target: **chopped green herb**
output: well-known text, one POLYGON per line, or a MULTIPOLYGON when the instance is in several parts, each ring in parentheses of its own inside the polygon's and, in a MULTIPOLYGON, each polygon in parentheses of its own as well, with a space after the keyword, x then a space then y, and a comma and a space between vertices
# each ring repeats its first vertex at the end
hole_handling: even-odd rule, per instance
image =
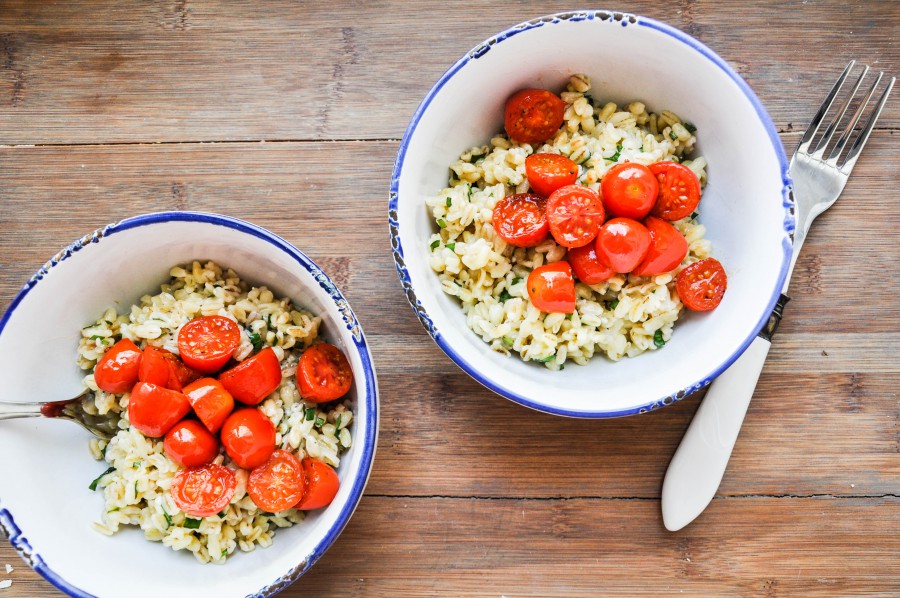
POLYGON ((467 185, 468 189, 468 197, 471 198, 473 193, 473 189, 471 184, 469 184, 467 185))
POLYGON ((266 314, 265 318, 267 326, 268 329, 272 330, 273 328, 272 322, 271 318, 272 318, 271 314, 266 314))
POLYGON ((557 355, 553 354, 549 356, 544 358, 536 359, 532 360, 534 361, 542 363, 546 363, 554 359, 557 355))
POLYGON ((483 154, 474 154, 471 156, 470 163, 475 164, 478 160, 483 159, 485 155, 483 154))
POLYGON ((92 335, 90 338, 90 340, 103 340, 107 337, 105 337, 101 335, 92 335))
POLYGON ((305 412, 305 420, 307 421, 311 421, 315 419, 316 413, 316 409, 314 408, 307 408, 305 412))
POLYGON ((616 149, 617 150, 608 160, 615 162, 619 160, 621 154, 622 146, 621 144, 617 144, 616 149))
POLYGON ((121 508, 117 507, 115 507, 107 511, 107 513, 111 513, 119 510, 121 508))
POLYGON ((501 293, 498 299, 502 302, 504 302, 512 298, 512 296, 505 288, 501 293))
POLYGON ((85 326, 85 327, 82 328, 82 330, 86 330, 94 327, 98 324, 96 323, 85 326))
POLYGON ((698 217, 699 213, 695 211, 695 212, 692 213, 690 217, 693 221, 694 220, 698 217))
POLYGON ((446 247, 452 251, 456 250, 455 249, 455 242, 451 242, 446 244, 446 247))
POLYGON ((447 227, 447 224, 445 220, 440 218, 436 221, 438 225, 442 229, 447 227))
POLYGON ((438 240, 434 240, 430 245, 430 247, 432 251, 437 248, 440 244, 440 241, 438 240))
POLYGON ((682 124, 688 132, 692 134, 696 132, 697 129, 696 126, 691 123, 687 122, 686 122, 682 124))
POLYGON ((318 416, 315 420, 314 425, 316 428, 320 428, 324 425, 325 421, 323 418, 319 417, 318 416))
POLYGON ((224 510, 218 513, 218 517, 223 520, 226 516, 226 510, 224 510))
POLYGON ((340 430, 341 417, 340 413, 336 418, 335 424, 335 436, 337 436, 340 430))
POLYGON ((587 152, 585 157, 577 163, 580 165, 582 165, 586 163, 591 157, 591 153, 589 152, 587 152))
POLYGON ((508 336, 504 336, 502 339, 502 344, 507 348, 512 348, 514 344, 514 340, 512 337, 508 336))
POLYGON ((104 459, 108 448, 108 444, 106 444, 101 451, 101 454, 104 459))
POLYGON ((201 519, 197 519, 189 517, 186 517, 184 523, 184 527, 188 529, 198 529, 202 521, 201 519))
POLYGON ((671 156, 669 159, 673 162, 678 163, 680 162, 679 158, 676 156, 671 156))
POLYGON ((593 107, 595 104, 594 100, 591 95, 587 94, 584 94, 585 99, 587 100, 589 104, 593 107))
POLYGON ((223 557, 223 558, 227 556, 227 549, 222 549, 221 553, 221 557, 223 557))
POLYGON ((133 468, 135 469, 139 468, 142 462, 140 461, 135 461, 132 465, 133 468))
POLYGON ((565 316, 566 321, 567 320, 572 320, 573 313, 570 313, 565 316))
POLYGON ((617 306, 619 304, 619 300, 617 299, 613 299, 605 302, 606 309, 610 311, 614 310, 617 306))
POLYGON ((135 480, 134 485, 134 490, 135 496, 137 496, 139 492, 138 487, 138 480, 135 480))
POLYGON ((667 342, 663 339, 663 335, 661 330, 656 330, 654 334, 654 343, 657 348, 663 347, 667 342))
POLYGON ((452 203, 451 197, 447 196, 449 197, 446 197, 446 207, 451 207, 452 203))
POLYGON ((518 276, 515 276, 513 280, 511 284, 511 285, 515 285, 522 281, 522 278, 518 276))
POLYGON ((258 351, 262 348, 264 343, 261 337, 258 333, 252 333, 250 336, 250 340, 253 346, 254 350, 258 351))
POLYGON ((95 491, 100 480, 106 475, 113 472, 116 468, 111 466, 104 472, 94 479, 89 486, 90 491, 95 491))
POLYGON ((642 145, 639 149, 639 151, 643 153, 644 151, 644 149, 642 145))
POLYGON ((163 507, 164 518, 165 518, 167 525, 167 529, 172 526, 172 521, 171 517, 165 509, 165 507, 163 507))
POLYGON ((677 139, 677 135, 673 132, 675 131, 670 131, 669 136, 672 140, 676 140, 677 139))

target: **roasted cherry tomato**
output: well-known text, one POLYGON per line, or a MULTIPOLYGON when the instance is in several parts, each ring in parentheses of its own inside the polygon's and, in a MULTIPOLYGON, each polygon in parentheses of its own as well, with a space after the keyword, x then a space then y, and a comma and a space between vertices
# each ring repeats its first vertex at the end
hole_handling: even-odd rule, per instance
POLYGON ((627 218, 615 218, 608 221, 601 227, 596 239, 596 249, 599 259, 617 273, 628 273, 641 263, 648 251, 651 243, 650 233, 646 227, 637 221, 627 218))
POLYGON ((627 162, 612 166, 604 176, 601 182, 601 189, 604 207, 609 215, 615 217, 626 217, 639 220, 645 217, 651 210, 656 202, 659 190, 659 185, 656 178, 649 168, 640 164, 627 162))
POLYGON ((217 371, 226 364, 241 341, 240 329, 234 321, 224 316, 213 315, 200 317, 190 321, 182 327, 178 334, 178 347, 181 358, 187 366, 203 373, 211 373, 217 371))
POLYGON ((575 289, 572 269, 569 263, 565 261, 560 261, 535 268, 530 274, 526 283, 528 294, 533 305, 538 309, 545 312, 573 313, 575 308, 575 289))
POLYGON ((594 239, 599 228, 603 223, 605 214, 602 202, 598 193, 589 188, 578 185, 569 185, 558 189, 551 194, 546 203, 547 218, 550 231, 556 242, 568 248, 579 247, 586 245, 594 239))
POLYGON ((694 311, 708 311, 714 309, 720 304, 727 287, 727 277, 723 267, 719 261, 713 258, 706 258, 684 268, 677 276, 676 288, 683 304, 688 308, 694 311))
POLYGON ((544 89, 526 89, 516 93, 507 100, 505 107, 505 128, 509 138, 518 143, 525 143, 533 145, 540 144, 554 135, 563 123, 566 104, 556 94, 544 89))
POLYGON ((140 365, 142 358, 142 352, 131 340, 123 338, 108 349, 98 361, 94 371, 95 382, 100 389, 106 392, 120 394, 128 392, 138 380, 140 365))
POLYGON ((246 469, 252 469, 261 465, 267 460, 274 450, 276 434, 275 428, 271 421, 256 408, 245 408, 234 412, 225 421, 221 430, 221 439, 228 455, 239 467, 246 469))
POLYGON ((275 353, 271 347, 266 347, 258 353, 219 375, 219 380, 225 389, 237 400, 247 404, 254 405, 260 402, 280 385, 282 378, 281 366, 275 353))
POLYGON ((599 283, 605 281, 616 273, 600 260, 596 253, 596 243, 590 243, 582 247, 574 248, 569 250, 566 258, 570 264, 575 276, 584 283, 590 285, 599 283))
POLYGON ((165 452, 173 461, 186 468, 196 467, 213 461, 218 454, 219 448, 219 443, 215 436, 208 431, 201 423, 194 420, 183 420, 174 425, 165 436, 164 445, 165 452))
POLYGON ((325 402, 339 398, 349 391, 353 378, 351 367, 346 357, 340 349, 327 343, 321 343, 312 346, 305 350, 301 356, 298 363, 296 378, 300 395, 305 400, 318 403, 325 402))
POLYGON ((544 197, 549 196, 552 192, 561 187, 574 184, 578 178, 579 168, 574 161, 562 155, 550 153, 536 153, 528 156, 525 161, 526 174, 531 188, 534 192, 544 197))
POLYGON ((302 464, 307 480, 306 490, 300 502, 295 505, 296 509, 307 510, 325 507, 332 502, 338 491, 340 483, 338 476, 334 469, 327 464, 311 458, 307 457, 302 460, 302 464))
POLYGON ((505 197, 496 203, 492 216, 492 225, 498 236, 509 244, 520 247, 532 247, 542 242, 547 238, 549 230, 545 210, 545 201, 537 195, 529 194, 516 194, 505 197))
POLYGON ((689 216, 697 207, 700 200, 701 192, 699 180, 693 171, 681 164, 673 162, 660 162, 649 165, 649 169, 658 180, 659 193, 651 213, 653 215, 669 221, 675 221, 689 216))
POLYGON ((186 396, 182 393, 149 383, 139 382, 133 388, 130 396, 128 408, 128 418, 133 426, 149 437, 162 437, 179 421, 190 412, 190 404, 186 396))
POLYGON ((139 371, 139 381, 148 382, 174 390, 182 391, 184 385, 198 378, 199 374, 184 365, 176 355, 162 348, 150 345, 144 349, 139 371))
POLYGON ((303 498, 307 485, 307 478, 300 460, 289 451, 281 450, 276 450, 263 465, 255 468, 250 474, 247 486, 247 492, 258 507, 263 510, 272 513, 277 513, 293 507, 303 498))
POLYGON ((226 419, 234 409, 234 401, 232 396, 219 381, 212 378, 203 378, 184 387, 183 392, 187 397, 193 409, 203 424, 210 432, 215 433, 220 429, 226 419))
POLYGON ((179 471, 173 479, 170 488, 170 494, 176 506, 189 516, 200 518, 216 514, 223 510, 230 502, 236 490, 236 479, 232 471, 221 465, 210 463, 199 467, 179 471))
POLYGON ((673 225, 661 219, 649 215, 643 222, 650 234, 651 242, 649 250, 641 263, 633 269, 632 273, 639 276, 652 276, 669 272, 677 267, 688 253, 688 245, 686 239, 673 225))

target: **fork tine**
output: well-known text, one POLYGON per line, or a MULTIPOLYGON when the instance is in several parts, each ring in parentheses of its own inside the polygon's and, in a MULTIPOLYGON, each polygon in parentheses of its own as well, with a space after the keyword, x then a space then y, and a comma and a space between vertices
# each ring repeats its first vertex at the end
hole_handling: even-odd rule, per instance
POLYGON ((808 152, 808 147, 810 142, 817 132, 820 125, 825 114, 831 106, 836 96, 854 65, 856 60, 851 60, 839 78, 813 118, 809 126, 804 134, 799 146, 798 151, 808 152))
POLYGON ((868 66, 864 64, 864 69, 858 78, 852 90, 843 103, 837 114, 827 128, 819 142, 811 152, 813 156, 820 159, 838 126, 845 115, 862 82, 869 70, 868 66))
POLYGON ((880 97, 867 122, 862 131, 851 146, 846 158, 839 168, 843 173, 849 175, 866 143, 883 108, 896 80, 893 76, 888 83, 886 88, 880 97))
POLYGON ((859 104, 851 120, 845 128, 826 161, 835 165, 849 138, 860 119, 868 103, 872 97, 883 76, 883 72, 880 72, 864 98, 859 104))

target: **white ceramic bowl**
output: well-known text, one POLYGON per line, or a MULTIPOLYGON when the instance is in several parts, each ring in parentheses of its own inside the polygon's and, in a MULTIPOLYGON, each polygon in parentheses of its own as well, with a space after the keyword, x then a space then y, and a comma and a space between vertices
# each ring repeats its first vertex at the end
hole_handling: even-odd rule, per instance
POLYGON ((744 351, 769 317, 784 282, 791 246, 794 219, 787 160, 772 122, 756 96, 728 64, 701 43, 668 25, 642 17, 604 11, 586 11, 553 15, 523 23, 494 36, 467 53, 443 75, 419 106, 402 140, 392 178, 389 221, 397 270, 408 298, 423 325, 448 356, 484 386, 516 402, 548 413, 579 417, 611 417, 645 412, 672 402, 708 384, 744 351), (468 328, 458 302, 441 291, 438 277, 428 266, 428 237, 436 229, 424 202, 447 185, 448 166, 464 149, 483 144, 503 128, 503 106, 509 95, 528 86, 563 90, 570 74, 585 73, 591 77, 593 97, 620 103, 640 99, 652 110, 670 109, 698 127, 698 153, 708 159, 708 183, 702 200, 700 219, 730 280, 723 303, 712 313, 682 315, 668 344, 663 349, 613 363, 599 356, 585 366, 572 365, 559 373, 494 352, 468 328))
POLYGON ((52 259, 23 287, 0 320, 0 377, 3 381, 1 400, 59 400, 80 394, 83 372, 74 364, 80 329, 97 318, 108 305, 129 306, 167 280, 170 266, 196 259, 213 260, 234 269, 250 283, 263 284, 323 317, 322 334, 347 354, 356 378, 350 395, 355 404, 351 448, 343 457, 338 472, 342 486, 330 507, 311 513, 302 524, 278 531, 271 547, 234 555, 222 566, 200 565, 188 551, 175 552, 157 542, 148 542, 139 529, 126 529, 109 538, 91 529, 91 522, 99 520, 103 499, 87 486, 106 466, 91 459, 87 446, 90 435, 71 422, 40 418, 0 422, 0 521, 14 547, 34 569, 61 590, 72 596, 197 596, 269 596, 284 588, 307 570, 334 541, 348 521, 364 490, 376 449, 378 410, 376 375, 363 332, 346 300, 322 270, 293 246, 272 233, 246 222, 214 214, 182 212, 144 215, 113 224, 75 242, 52 259))

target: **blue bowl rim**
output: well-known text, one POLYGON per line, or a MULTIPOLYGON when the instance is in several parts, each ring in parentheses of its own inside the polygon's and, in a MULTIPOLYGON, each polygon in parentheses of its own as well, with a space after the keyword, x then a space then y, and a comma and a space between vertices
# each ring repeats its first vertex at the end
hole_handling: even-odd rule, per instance
MULTIPOLYGON (((312 274, 319 284, 330 296, 344 316, 345 323, 350 331, 363 365, 365 385, 365 403, 369 414, 363 436, 364 443, 360 470, 354 481, 350 496, 339 514, 335 524, 313 549, 298 565, 252 594, 253 598, 265 598, 273 596, 301 577, 332 545, 349 521, 361 498, 370 474, 377 445, 377 436, 379 424, 377 380, 373 360, 361 328, 347 301, 324 271, 300 250, 281 237, 263 228, 246 221, 219 214, 190 211, 149 213, 125 219, 97 230, 72 243, 52 258, 33 275, 14 298, 0 320, 0 335, 15 309, 35 286, 57 265, 89 244, 98 242, 104 237, 131 229, 166 222, 201 222, 233 229, 266 241, 290 256, 303 268, 312 274)), ((6 532, 12 546, 29 565, 50 583, 66 594, 78 598, 94 598, 90 594, 70 583, 50 568, 32 546, 15 522, 13 514, 7 509, 0 507, 0 525, 6 532)))
POLYGON ((505 30, 486 40, 468 52, 446 71, 423 99, 413 116, 400 143, 392 174, 389 201, 389 227, 396 270, 409 302, 423 326, 442 350, 464 371, 486 388, 514 402, 535 410, 549 414, 577 418, 613 418, 649 412, 674 403, 709 384, 729 367, 748 347, 767 322, 780 296, 787 274, 793 245, 794 217, 794 202, 788 160, 774 124, 761 102, 745 80, 722 58, 700 41, 672 26, 650 18, 610 10, 585 10, 556 13, 520 23, 505 30), (398 219, 399 181, 409 143, 424 113, 434 98, 451 78, 470 61, 476 60, 490 51, 491 47, 517 34, 547 25, 578 21, 594 21, 646 27, 667 35, 691 48, 723 71, 739 88, 750 102, 767 133, 780 166, 782 182, 782 203, 785 213, 783 224, 785 235, 782 242, 783 258, 776 285, 765 309, 752 334, 709 375, 668 396, 661 397, 644 405, 622 410, 584 410, 550 407, 499 385, 480 373, 478 369, 459 355, 442 336, 417 298, 405 262, 398 219))

